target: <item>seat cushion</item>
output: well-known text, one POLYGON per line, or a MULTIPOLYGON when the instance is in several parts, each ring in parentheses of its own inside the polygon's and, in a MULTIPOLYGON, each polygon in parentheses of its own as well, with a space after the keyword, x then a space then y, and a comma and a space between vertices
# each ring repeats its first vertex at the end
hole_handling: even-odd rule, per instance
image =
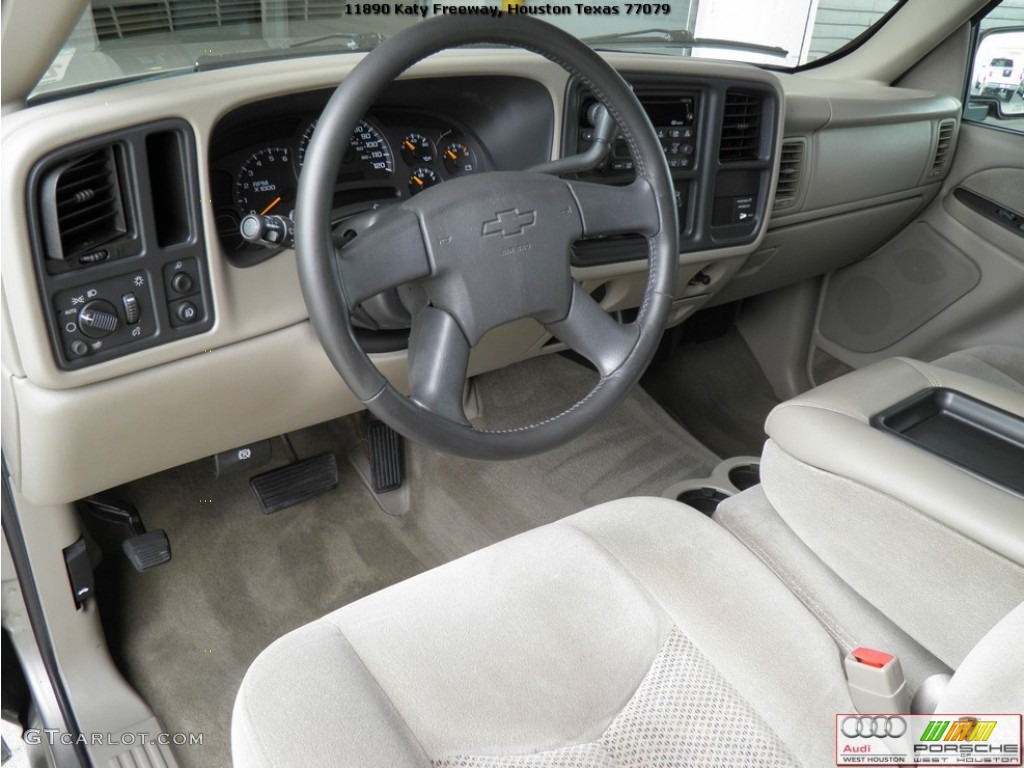
POLYGON ((961 373, 1024 393, 1024 348, 999 345, 989 345, 971 348, 953 353, 935 361, 933 365, 944 369, 961 373))
POLYGON ((833 762, 834 713, 851 710, 838 649, 819 623, 762 562, 714 522, 688 507, 662 498, 613 501, 494 545, 351 604, 278 640, 254 661, 238 693, 231 732, 235 765, 474 766, 619 765, 640 749, 649 749, 641 765, 824 765, 833 762))

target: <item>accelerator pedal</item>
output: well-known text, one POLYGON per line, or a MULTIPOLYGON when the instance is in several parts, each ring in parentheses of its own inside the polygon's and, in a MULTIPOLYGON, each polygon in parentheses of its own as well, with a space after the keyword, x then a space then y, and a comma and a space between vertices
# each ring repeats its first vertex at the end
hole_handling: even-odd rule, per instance
POLYGON ((404 484, 405 477, 403 437, 380 420, 372 420, 366 424, 368 451, 373 489, 378 494, 396 490, 404 484))
POLYGON ((264 512, 270 514, 306 501, 336 488, 339 482, 337 463, 334 454, 327 452, 255 476, 250 479, 250 485, 264 512))
POLYGON ((387 425, 377 419, 367 419, 361 430, 366 433, 365 441, 353 445, 347 456, 363 484, 384 512, 395 516, 401 516, 407 513, 410 507, 409 485, 406 481, 404 439, 387 425))

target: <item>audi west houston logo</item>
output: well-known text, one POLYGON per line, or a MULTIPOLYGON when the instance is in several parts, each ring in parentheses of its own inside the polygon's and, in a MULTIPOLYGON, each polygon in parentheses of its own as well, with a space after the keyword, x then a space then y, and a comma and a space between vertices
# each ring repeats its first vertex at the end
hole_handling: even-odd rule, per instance
POLYGON ((847 716, 842 719, 841 733, 848 738, 880 738, 887 737, 898 738, 904 736, 908 729, 906 720, 900 716, 847 716))
POLYGON ((1022 766, 1022 714, 935 714, 931 715, 858 713, 836 715, 836 765, 895 765, 1022 766))

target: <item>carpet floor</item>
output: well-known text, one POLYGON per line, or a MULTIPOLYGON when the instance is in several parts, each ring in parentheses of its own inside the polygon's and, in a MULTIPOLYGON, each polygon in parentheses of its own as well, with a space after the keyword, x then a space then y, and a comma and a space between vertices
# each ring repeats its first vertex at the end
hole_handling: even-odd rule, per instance
POLYGON ((759 456, 765 440, 764 424, 769 412, 779 401, 749 348, 737 330, 731 329, 726 333, 706 341, 681 343, 667 359, 649 368, 642 381, 643 387, 664 409, 678 420, 695 438, 722 457, 745 455, 759 456))
MULTIPOLYGON (((718 460, 638 387, 614 412, 581 438, 546 454, 518 461, 494 463, 458 459, 407 443, 410 510, 401 517, 384 513, 345 457, 360 437, 356 418, 336 420, 288 435, 299 458, 330 450, 338 459, 341 481, 335 491, 272 515, 263 515, 244 474, 213 480, 211 459, 189 464, 116 488, 114 494, 138 506, 149 529, 164 528, 172 541, 173 560, 146 574, 135 574, 101 529, 93 534, 107 554, 99 573, 102 612, 116 662, 171 732, 203 733, 203 745, 178 749, 179 760, 189 768, 229 766, 230 717, 235 694, 251 660, 280 635, 365 595, 487 545, 601 502, 630 495, 657 494, 678 480, 706 475, 718 460)), ((546 356, 477 378, 482 426, 495 427, 550 415, 580 397, 595 381, 593 372, 560 356, 546 356)), ((282 441, 276 441, 273 467, 288 463, 282 441)))

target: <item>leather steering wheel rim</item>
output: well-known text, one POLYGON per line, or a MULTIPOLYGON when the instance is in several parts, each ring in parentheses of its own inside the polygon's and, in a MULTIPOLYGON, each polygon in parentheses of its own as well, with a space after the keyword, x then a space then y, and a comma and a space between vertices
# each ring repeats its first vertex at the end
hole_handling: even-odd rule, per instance
POLYGON ((310 319, 326 354, 356 396, 377 417, 407 437, 444 452, 470 458, 495 460, 520 458, 549 450, 582 434, 622 400, 639 379, 656 350, 673 298, 678 268, 678 225, 674 190, 664 153, 653 128, 627 83, 589 47, 550 24, 526 17, 489 18, 442 16, 417 23, 384 42, 362 60, 337 88, 322 114, 307 152, 299 183, 295 227, 298 273, 310 319), (485 173, 454 179, 351 225, 363 233, 339 247, 335 244, 330 223, 331 204, 343 153, 353 130, 385 87, 416 62, 444 49, 473 43, 494 43, 527 49, 560 65, 577 78, 614 117, 634 159, 636 181, 623 188, 521 172, 485 173), (474 430, 462 414, 460 377, 464 383, 470 349, 493 324, 511 321, 516 313, 540 320, 555 336, 592 361, 602 377, 593 389, 570 408, 541 422, 510 430, 474 430), (569 248, 582 235, 638 231, 647 238, 648 278, 637 319, 628 325, 615 322, 570 276, 569 248), (358 343, 350 319, 350 309, 377 291, 412 281, 424 285, 429 299, 413 319, 409 356, 411 396, 404 396, 380 373, 358 343))

